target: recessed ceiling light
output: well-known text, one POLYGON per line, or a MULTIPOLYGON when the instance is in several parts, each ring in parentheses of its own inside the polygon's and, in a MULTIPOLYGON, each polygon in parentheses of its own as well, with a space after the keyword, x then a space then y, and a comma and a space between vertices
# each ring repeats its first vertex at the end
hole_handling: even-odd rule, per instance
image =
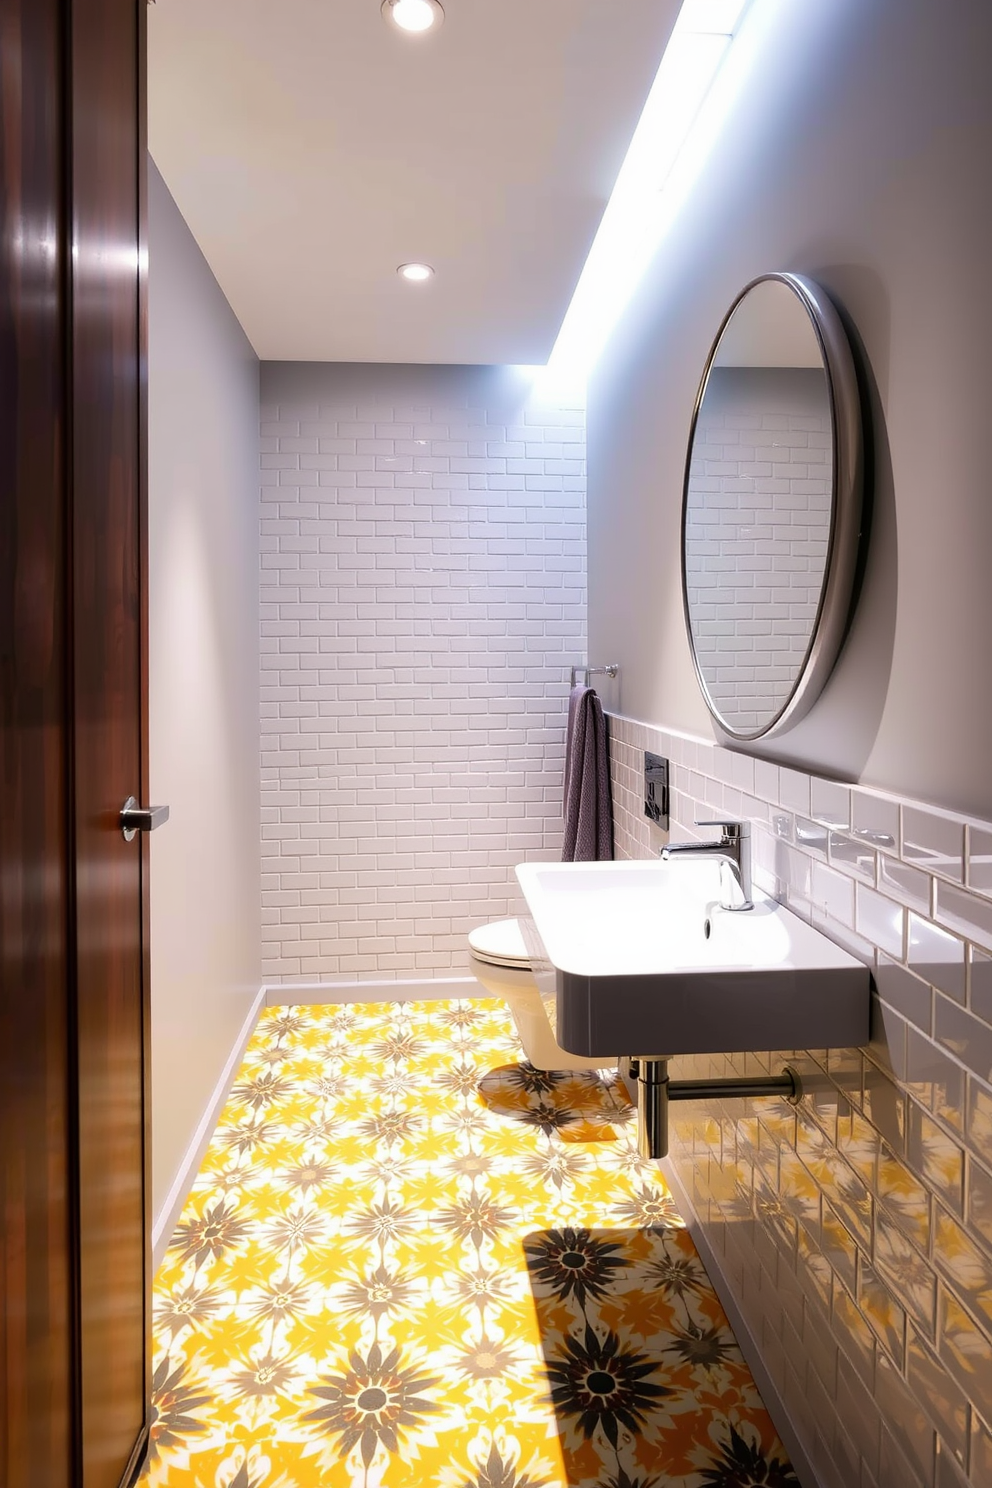
POLYGON ((382 13, 392 24, 405 31, 413 33, 421 33, 437 28, 443 23, 444 13, 439 0, 383 0, 382 13))
POLYGON ((411 282, 424 282, 434 277, 434 269, 425 263, 413 262, 403 264, 398 267, 397 272, 404 279, 411 282))

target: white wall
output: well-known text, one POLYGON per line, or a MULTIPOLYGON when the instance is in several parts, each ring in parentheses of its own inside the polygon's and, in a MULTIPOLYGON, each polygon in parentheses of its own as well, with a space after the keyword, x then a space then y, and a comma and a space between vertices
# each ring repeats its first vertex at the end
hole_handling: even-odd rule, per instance
POLYGON ((511 369, 262 363, 263 934, 265 978, 322 980, 440 974, 467 967, 466 934, 478 922, 517 913, 521 904, 511 868, 522 859, 560 856, 562 767, 569 667, 585 658, 584 429, 581 411, 533 406, 527 379, 511 369))
POLYGON ((260 985, 259 873, 257 445, 258 361, 156 169, 149 164, 149 457, 150 763, 152 799, 171 805, 171 819, 151 840, 153 1210, 158 1217, 260 985))
POLYGON ((992 690, 986 684, 985 652, 992 629, 992 506, 987 432, 992 331, 992 196, 987 185, 992 146, 992 91, 988 84, 992 13, 983 0, 964 0, 952 7, 917 0, 755 0, 719 96, 729 99, 738 76, 742 85, 714 147, 592 382, 588 411, 590 648, 623 663, 622 713, 710 737, 714 734, 695 682, 685 638, 679 587, 679 514, 686 437, 701 370, 722 316, 744 283, 766 270, 802 271, 828 287, 861 339, 876 421, 873 449, 875 509, 864 589, 846 649, 821 701, 791 732, 755 752, 985 816, 992 815, 992 690))

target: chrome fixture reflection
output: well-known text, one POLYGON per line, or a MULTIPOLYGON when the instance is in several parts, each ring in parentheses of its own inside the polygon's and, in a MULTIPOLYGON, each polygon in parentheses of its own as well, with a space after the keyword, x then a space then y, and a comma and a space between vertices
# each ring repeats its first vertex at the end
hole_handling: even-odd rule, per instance
POLYGON ((733 912, 753 910, 752 893, 750 824, 745 822, 697 820, 694 825, 702 827, 720 827, 722 836, 716 841, 670 843, 661 850, 661 859, 667 861, 676 856, 695 859, 714 856, 728 867, 740 891, 742 902, 722 902, 721 908, 733 912))
POLYGON ((780 732, 802 718, 819 695, 836 661, 850 616, 862 523, 862 438, 859 390, 853 357, 840 316, 822 287, 796 274, 772 273, 755 280, 742 291, 725 318, 705 367, 692 421, 686 462, 682 520, 682 571, 685 618, 697 678, 709 710, 729 738, 745 741, 780 732))
POLYGON ((601 666, 595 666, 581 665, 572 667, 570 685, 573 689, 578 683, 580 673, 584 679, 584 685, 588 684, 589 678, 595 675, 604 675, 613 678, 617 677, 620 669, 618 663, 612 663, 601 666))
POLYGON ((138 832, 152 832, 169 820, 170 810, 169 805, 160 805, 143 808, 138 805, 136 798, 132 795, 127 798, 119 814, 119 825, 125 841, 132 842, 138 832))
POLYGON ((628 1081, 636 1081, 639 1153, 645 1159, 656 1160, 669 1155, 669 1103, 674 1100, 707 1100, 741 1098, 776 1097, 797 1105, 802 1098, 802 1081, 794 1067, 786 1065, 778 1076, 673 1081, 668 1077, 668 1058, 641 1058, 626 1060, 628 1081))

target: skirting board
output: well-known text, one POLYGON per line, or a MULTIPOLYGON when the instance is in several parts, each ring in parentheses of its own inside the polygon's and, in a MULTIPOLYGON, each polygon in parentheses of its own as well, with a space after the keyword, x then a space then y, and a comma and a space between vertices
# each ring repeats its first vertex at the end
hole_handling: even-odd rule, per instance
POLYGON ((469 998, 487 995, 475 977, 409 979, 392 981, 382 980, 268 984, 263 988, 266 1006, 330 1005, 361 1002, 378 1003, 469 998))
POLYGON ((764 1364, 760 1348, 740 1309, 730 1284, 722 1269, 718 1255, 711 1245, 672 1160, 668 1157, 659 1164, 699 1254, 710 1281, 722 1305, 767 1410, 791 1459, 793 1469, 803 1488, 823 1488, 822 1481, 815 1470, 794 1428, 779 1389, 764 1364))
POLYGON ((263 985, 254 998, 220 1077, 183 1158, 182 1163, 153 1226, 152 1237, 153 1268, 156 1272, 163 1259, 174 1229, 196 1177, 242 1061, 245 1049, 266 1002, 266 989, 263 985))

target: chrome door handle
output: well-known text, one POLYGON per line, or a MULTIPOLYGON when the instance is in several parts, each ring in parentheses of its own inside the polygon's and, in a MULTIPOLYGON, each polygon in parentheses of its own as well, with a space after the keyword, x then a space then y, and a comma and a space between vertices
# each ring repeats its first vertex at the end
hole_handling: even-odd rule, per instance
POLYGON ((129 796, 122 807, 119 818, 120 827, 125 841, 130 843, 139 831, 149 832, 154 830, 169 820, 170 809, 168 805, 153 806, 145 808, 139 807, 134 796, 129 796))

